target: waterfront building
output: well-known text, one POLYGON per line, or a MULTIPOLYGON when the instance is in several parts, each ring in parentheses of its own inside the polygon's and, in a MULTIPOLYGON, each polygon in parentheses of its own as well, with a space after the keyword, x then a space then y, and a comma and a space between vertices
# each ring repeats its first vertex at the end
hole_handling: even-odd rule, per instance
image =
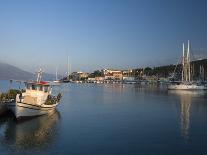
POLYGON ((134 70, 129 69, 131 70, 124 70, 123 73, 123 79, 122 77, 123 81, 135 81, 135 75, 133 71, 134 70))
POLYGON ((89 75, 90 74, 86 73, 80 71, 78 72, 73 72, 71 75, 72 80, 74 81, 78 81, 87 79, 89 75))
POLYGON ((123 80, 123 72, 119 70, 104 69, 103 71, 104 77, 105 75, 105 80, 123 80))
POLYGON ((115 80, 115 79, 112 73, 106 73, 108 74, 104 74, 105 81, 106 80, 115 80))
POLYGON ((99 77, 95 77, 95 81, 103 82, 105 79, 105 77, 101 77, 103 76, 99 77))

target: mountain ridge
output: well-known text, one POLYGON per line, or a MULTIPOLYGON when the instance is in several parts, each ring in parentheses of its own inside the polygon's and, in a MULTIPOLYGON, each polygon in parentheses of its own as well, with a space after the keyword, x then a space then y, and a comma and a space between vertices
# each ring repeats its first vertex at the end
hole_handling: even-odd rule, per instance
MULTIPOLYGON (((12 79, 17 80, 34 80, 36 77, 36 75, 27 71, 21 69, 15 66, 5 63, 0 62, 0 80, 8 80, 12 79)), ((43 75, 43 79, 46 80, 53 80, 55 76, 56 75, 45 73, 43 75)))

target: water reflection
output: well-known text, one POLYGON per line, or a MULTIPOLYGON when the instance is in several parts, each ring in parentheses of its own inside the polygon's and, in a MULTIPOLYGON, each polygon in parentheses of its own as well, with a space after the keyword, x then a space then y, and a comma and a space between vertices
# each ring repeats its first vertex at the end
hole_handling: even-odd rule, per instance
POLYGON ((192 101, 194 97, 198 97, 203 96, 205 95, 205 91, 196 91, 180 90, 171 90, 170 89, 169 94, 173 94, 179 96, 180 100, 180 125, 181 133, 185 138, 189 138, 189 132, 190 122, 191 106, 192 101))
POLYGON ((4 131, 1 131, 1 141, 0 141, 2 145, 11 146, 13 146, 18 149, 19 148, 35 148, 35 147, 39 148, 47 146, 53 142, 54 141, 58 131, 58 124, 60 117, 60 115, 58 111, 54 111, 53 113, 35 118, 19 123, 17 123, 11 119, 11 117, 6 118, 2 118, 0 121, 0 125, 4 131))
POLYGON ((134 87, 133 87, 136 92, 139 92, 147 94, 159 94, 166 95, 167 93, 167 85, 147 85, 135 84, 134 87))
POLYGON ((113 92, 122 93, 123 93, 125 86, 124 84, 104 84, 103 86, 105 87, 103 87, 105 91, 113 92))

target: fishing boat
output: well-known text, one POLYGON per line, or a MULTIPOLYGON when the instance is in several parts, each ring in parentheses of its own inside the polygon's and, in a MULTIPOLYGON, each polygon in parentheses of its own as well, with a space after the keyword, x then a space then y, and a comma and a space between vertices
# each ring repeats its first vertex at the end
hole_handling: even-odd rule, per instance
POLYGON ((182 80, 180 81, 175 82, 171 82, 168 86, 168 89, 171 90, 203 90, 207 89, 207 85, 206 87, 205 85, 200 83, 201 82, 196 82, 192 81, 191 74, 190 57, 190 44, 188 40, 188 46, 186 50, 185 47, 184 42, 183 44, 182 67, 182 80))
POLYGON ((8 105, 8 109, 10 109, 14 114, 17 119, 17 120, 22 118, 25 117, 31 117, 43 115, 51 112, 55 110, 56 107, 59 103, 61 98, 61 94, 60 93, 56 96, 53 96, 52 93, 52 85, 48 82, 43 81, 41 80, 42 76, 42 73, 41 68, 39 72, 38 71, 37 81, 29 81, 25 82, 25 87, 26 85, 25 91, 20 93, 16 95, 16 101, 9 104, 8 105))

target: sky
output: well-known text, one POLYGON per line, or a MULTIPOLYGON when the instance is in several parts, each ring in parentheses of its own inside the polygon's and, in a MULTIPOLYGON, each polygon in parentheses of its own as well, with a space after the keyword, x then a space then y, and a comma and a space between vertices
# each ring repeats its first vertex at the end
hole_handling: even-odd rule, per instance
POLYGON ((169 1, 163 0, 64 0, 0 0, 0 62, 8 63, 14 65, 27 71, 33 72, 37 71, 40 67, 47 72, 54 73, 57 67, 59 73, 63 74, 67 72, 67 57, 71 65, 71 71, 80 71, 91 72, 94 70, 106 68, 123 69, 164 65, 176 63, 182 52, 182 43, 190 40, 195 57, 203 57, 207 55, 207 1, 203 0, 173 0, 169 1))

